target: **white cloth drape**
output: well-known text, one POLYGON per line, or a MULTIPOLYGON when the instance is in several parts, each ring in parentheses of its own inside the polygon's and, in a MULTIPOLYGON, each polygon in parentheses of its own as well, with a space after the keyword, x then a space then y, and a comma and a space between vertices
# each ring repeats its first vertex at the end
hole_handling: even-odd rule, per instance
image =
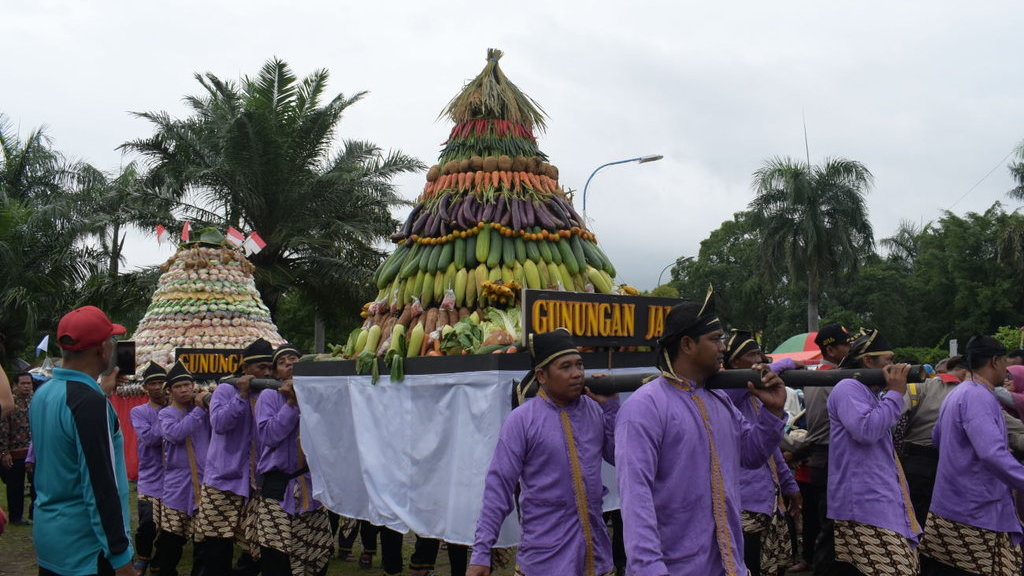
MULTIPOLYGON (((486 371, 427 375, 407 374, 403 382, 391 382, 384 374, 374 386, 369 376, 297 376, 294 381, 301 413, 300 425, 302 444, 313 476, 313 495, 334 512, 394 529, 462 544, 472 544, 482 498, 484 480, 504 417, 510 412, 512 380, 523 378, 523 371, 486 371)), ((618 508, 618 495, 613 468, 606 464, 603 476, 607 490, 604 504, 605 510, 618 508)), ((516 546, 520 536, 515 512, 505 522, 497 546, 516 546)), ((651 373, 651 368, 622 368, 601 373, 651 373)))

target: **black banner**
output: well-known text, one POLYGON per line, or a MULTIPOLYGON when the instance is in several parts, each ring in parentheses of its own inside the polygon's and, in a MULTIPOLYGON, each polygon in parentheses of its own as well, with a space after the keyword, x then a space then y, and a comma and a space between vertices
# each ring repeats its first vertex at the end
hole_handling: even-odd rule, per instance
POLYGON ((680 303, 681 299, 555 291, 525 290, 523 297, 523 334, 547 332, 564 326, 571 332, 577 345, 598 347, 653 346, 663 331, 665 318, 672 307, 680 303))
POLYGON ((242 349, 216 349, 176 348, 175 353, 176 360, 181 361, 197 380, 215 380, 235 373, 242 361, 243 353, 242 349))

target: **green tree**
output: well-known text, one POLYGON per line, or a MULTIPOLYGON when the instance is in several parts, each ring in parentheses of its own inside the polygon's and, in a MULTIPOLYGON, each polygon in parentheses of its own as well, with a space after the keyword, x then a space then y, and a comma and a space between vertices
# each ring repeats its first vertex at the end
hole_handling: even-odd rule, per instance
POLYGON ((819 323, 819 300, 824 277, 840 278, 855 270, 862 259, 872 251, 873 237, 864 198, 874 179, 866 167, 858 162, 841 158, 827 159, 823 164, 814 166, 788 158, 771 158, 754 174, 753 185, 757 195, 749 206, 752 224, 764 240, 760 245, 765 271, 787 270, 790 280, 806 282, 807 314, 807 331, 816 331, 819 323))
POLYGON ((77 289, 88 276, 95 254, 91 248, 80 243, 77 210, 63 199, 67 196, 71 172, 42 129, 33 130, 25 140, 21 139, 9 122, 0 114, 0 273, 4 279, 0 289, 0 355, 9 359, 32 348, 44 334, 55 326, 57 319, 75 303, 79 296, 77 289))
POLYGON ((760 232, 752 224, 751 215, 747 212, 739 212, 732 220, 726 221, 701 243, 697 258, 679 262, 672 270, 672 285, 677 287, 681 296, 691 299, 701 299, 709 284, 715 286, 719 314, 729 327, 747 329, 762 335, 763 342, 768 349, 800 330, 799 315, 793 313, 792 298, 795 290, 786 276, 771 277, 762 273, 763 266, 760 247, 762 243, 760 232))
POLYGON ((238 85, 209 74, 195 76, 204 93, 186 98, 192 115, 178 120, 161 111, 137 114, 153 124, 156 132, 150 137, 125 143, 124 148, 140 153, 152 166, 151 183, 174 190, 182 201, 176 213, 200 226, 235 227, 259 232, 268 245, 251 260, 257 266, 256 283, 268 307, 274 312, 285 293, 295 290, 311 301, 319 315, 343 301, 354 307, 373 295, 367 291, 372 273, 383 255, 377 246, 398 226, 389 209, 404 203, 391 181, 399 174, 425 169, 425 165, 399 151, 386 152, 373 143, 347 139, 332 153, 337 128, 344 112, 366 94, 361 92, 349 98, 340 94, 324 102, 329 72, 321 69, 299 81, 282 60, 269 60, 254 78, 244 77, 238 85))
POLYGON ((1009 166, 1010 173, 1018 185, 1009 192, 1010 196, 1017 199, 1024 199, 1024 142, 1020 143, 1015 151, 1016 158, 1009 166))

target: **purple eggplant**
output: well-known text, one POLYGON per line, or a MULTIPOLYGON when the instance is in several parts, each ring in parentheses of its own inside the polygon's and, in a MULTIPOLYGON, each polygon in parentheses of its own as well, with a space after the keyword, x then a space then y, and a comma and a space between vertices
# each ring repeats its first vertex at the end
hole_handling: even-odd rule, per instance
POLYGON ((511 219, 511 207, 507 200, 503 199, 499 201, 499 205, 498 209, 501 213, 500 218, 496 212, 495 218, 501 226, 509 226, 511 219))
POLYGON ((447 210, 449 216, 447 219, 450 223, 454 223, 458 221, 458 217, 461 209, 461 204, 465 201, 461 197, 452 201, 449 205, 447 210))
POLYGON ((510 204, 511 216, 513 230, 518 231, 522 230, 523 225, 521 211, 520 209, 521 203, 519 199, 513 197, 510 204))
MULTIPOLYGON (((413 234, 422 235, 424 231, 430 215, 428 210, 420 210, 415 222, 413 224, 410 232, 413 234)), ((422 207, 422 203, 418 206, 422 207)))
POLYGON ((523 223, 524 227, 534 226, 536 224, 535 213, 532 200, 524 199, 521 204, 521 209, 523 217, 523 223))
POLYGON ((535 215, 537 223, 544 228, 552 231, 562 229, 556 218, 547 207, 544 202, 538 202, 534 208, 535 215))
POLYGON ((490 202, 485 204, 484 204, 481 212, 479 217, 479 221, 489 222, 495 216, 495 212, 497 208, 497 202, 490 202))
POLYGON ((495 209, 493 215, 493 221, 500 222, 507 215, 508 211, 508 206, 506 200, 502 197, 495 197, 495 209))
POLYGON ((479 211, 477 207, 479 204, 474 196, 467 196, 466 200, 463 203, 461 214, 467 228, 470 228, 476 225, 477 221, 476 216, 479 211))
POLYGON ((451 195, 447 194, 441 195, 441 197, 437 205, 437 211, 441 219, 445 221, 449 220, 449 213, 447 208, 451 199, 451 195))

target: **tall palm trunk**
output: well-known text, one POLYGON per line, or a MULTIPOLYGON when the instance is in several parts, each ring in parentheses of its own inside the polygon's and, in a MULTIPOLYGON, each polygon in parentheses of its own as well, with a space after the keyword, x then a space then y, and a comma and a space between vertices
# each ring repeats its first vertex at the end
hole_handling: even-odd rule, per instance
POLYGON ((819 327, 819 312, 818 308, 819 288, 820 284, 816 267, 812 267, 808 272, 808 293, 807 316, 807 332, 817 332, 819 327))

